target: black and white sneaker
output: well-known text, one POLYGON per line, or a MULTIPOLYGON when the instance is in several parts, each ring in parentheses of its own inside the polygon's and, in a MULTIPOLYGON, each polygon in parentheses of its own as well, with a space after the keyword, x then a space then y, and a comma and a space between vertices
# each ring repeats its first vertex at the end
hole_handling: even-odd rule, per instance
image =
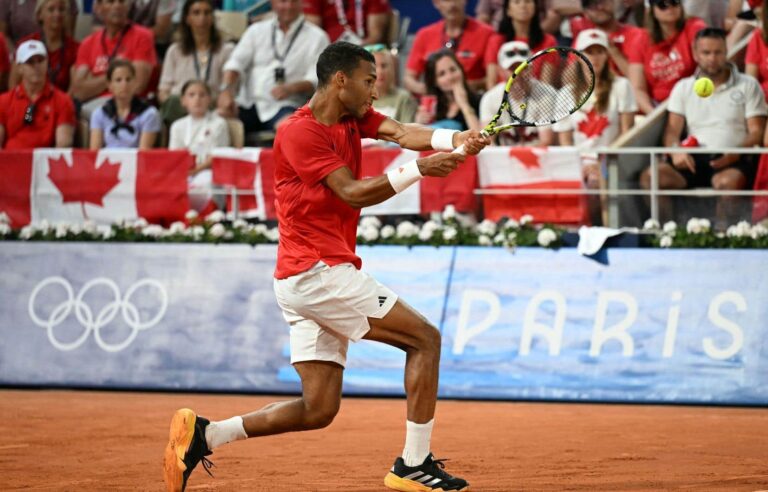
POLYGON ((177 411, 174 415, 171 422, 169 440, 165 450, 164 459, 164 477, 167 492, 184 492, 189 476, 198 463, 202 462, 205 471, 212 476, 210 469, 214 464, 206 456, 213 454, 208 448, 205 436, 205 429, 209 424, 209 420, 197 415, 192 410, 184 408, 177 411))
POLYGON ((405 466, 404 460, 400 457, 397 458, 391 470, 386 476, 384 482, 386 487, 395 490, 405 492, 446 492, 450 491, 465 492, 470 490, 467 482, 460 478, 452 476, 445 471, 444 459, 434 459, 433 455, 430 453, 422 464, 414 467, 405 466))

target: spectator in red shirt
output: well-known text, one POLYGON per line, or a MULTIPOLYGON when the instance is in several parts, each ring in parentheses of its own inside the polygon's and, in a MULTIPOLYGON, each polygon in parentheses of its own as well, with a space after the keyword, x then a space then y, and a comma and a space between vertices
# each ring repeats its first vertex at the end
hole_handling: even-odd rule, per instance
MULTIPOLYGON (((31 39, 43 41, 47 49, 49 64, 48 72, 49 80, 59 89, 65 92, 69 91, 71 69, 75 64, 79 44, 68 33, 69 15, 69 0, 39 0, 35 12, 37 20, 40 26, 40 30, 23 38, 22 42, 31 39)), ((15 71, 11 75, 11 86, 15 86, 20 78, 19 74, 15 71)))
POLYGON ((70 98, 51 84, 47 79, 48 64, 46 47, 41 41, 30 40, 21 44, 16 53, 16 61, 20 65, 21 83, 10 91, 0 95, 0 148, 9 149, 29 149, 41 147, 59 147, 64 148, 72 146, 75 121, 74 106, 70 98))
POLYGON ((475 91, 484 88, 486 75, 484 56, 488 45, 495 33, 490 27, 467 16, 465 12, 467 0, 433 0, 433 4, 444 19, 424 27, 417 32, 407 63, 404 84, 407 89, 416 94, 426 94, 425 84, 420 79, 424 71, 427 60, 431 54, 443 48, 447 48, 454 51, 463 67, 470 85, 475 91))
POLYGON ((760 15, 761 27, 753 32, 746 51, 745 66, 745 73, 754 77, 759 81, 768 100, 768 8, 763 8, 760 15))
MULTIPOLYGON (((557 46, 557 42, 553 35, 544 32, 541 26, 539 6, 534 0, 504 0, 503 6, 504 12, 498 31, 499 35, 494 37, 488 45, 484 55, 487 73, 486 80, 486 89, 491 89, 501 80, 499 76, 500 71, 497 62, 498 52, 503 44, 510 41, 522 41, 528 45, 533 54, 547 47, 557 46)), ((540 75, 540 70, 536 68, 536 74, 540 75)))
POLYGON ((4 36, 0 33, 0 92, 4 92, 8 86, 8 79, 11 68, 10 65, 10 57, 8 49, 7 43, 4 36))
POLYGON ((605 32, 608 36, 609 44, 608 50, 611 68, 618 74, 626 76, 629 67, 628 56, 638 37, 643 36, 641 28, 621 23, 616 19, 614 2, 610 0, 582 0, 583 11, 584 15, 573 18, 570 23, 573 38, 576 39, 581 31, 595 28, 605 32))
POLYGON ((647 114, 653 111, 655 105, 667 99, 675 84, 682 78, 690 76, 695 71, 696 65, 692 52, 692 46, 696 33, 707 25, 701 20, 694 17, 686 19, 680 0, 651 0, 651 8, 647 16, 646 27, 642 35, 638 37, 629 51, 629 78, 634 88, 639 110, 643 113, 647 114))
POLYGON ((70 94, 84 104, 82 108, 82 115, 89 120, 91 113, 103 105, 109 97, 106 72, 110 62, 114 59, 125 59, 132 62, 136 71, 137 94, 143 97, 148 95, 150 77, 157 61, 152 31, 146 28, 129 22, 128 13, 133 0, 97 0, 96 6, 106 26, 85 38, 79 49, 70 94))
POLYGON ((391 14, 391 8, 388 0, 304 0, 303 9, 306 19, 324 29, 332 42, 339 40, 347 41, 360 45, 366 45, 386 42, 387 30, 391 14))

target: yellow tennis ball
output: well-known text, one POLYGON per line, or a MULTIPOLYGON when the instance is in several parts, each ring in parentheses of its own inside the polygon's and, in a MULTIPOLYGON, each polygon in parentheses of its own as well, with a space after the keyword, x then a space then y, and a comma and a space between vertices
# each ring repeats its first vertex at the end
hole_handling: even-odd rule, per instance
POLYGON ((706 98, 710 96, 714 90, 714 85, 711 79, 704 77, 700 77, 694 84, 694 91, 699 97, 706 98))

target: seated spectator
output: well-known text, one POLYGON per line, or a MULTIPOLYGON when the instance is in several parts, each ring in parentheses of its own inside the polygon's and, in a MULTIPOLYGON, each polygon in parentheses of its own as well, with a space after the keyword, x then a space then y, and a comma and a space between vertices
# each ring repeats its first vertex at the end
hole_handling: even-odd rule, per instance
POLYGON ((0 148, 9 150, 16 149, 31 149, 41 147, 55 147, 64 148, 72 146, 74 133, 75 119, 74 105, 69 97, 51 84, 47 77, 48 68, 46 47, 41 41, 29 40, 20 44, 16 52, 16 61, 20 66, 21 81, 16 87, 0 96, 0 148))
MULTIPOLYGON (((512 41, 522 41, 535 53, 545 48, 557 45, 557 40, 551 35, 546 33, 542 30, 538 7, 534 0, 504 0, 504 12, 499 29, 499 36, 495 36, 489 44, 484 56, 487 72, 486 87, 490 89, 505 78, 499 76, 499 68, 497 64, 497 57, 502 44, 512 41)), ((540 66, 535 68, 537 76, 541 74, 540 66)))
MULTIPOLYGON (((696 35, 693 54, 698 65, 697 74, 682 80, 676 84, 669 99, 669 114, 664 136, 664 145, 668 147, 679 146, 684 129, 688 135, 688 145, 696 144, 703 147, 723 148, 734 147, 753 147, 762 143, 768 109, 764 96, 759 84, 753 77, 739 73, 738 69, 727 61, 725 30, 707 27, 696 35), (709 98, 701 98, 694 93, 693 85, 699 76, 709 77, 715 85, 714 93, 709 98)), ((698 187, 712 187, 718 190, 739 190, 751 187, 755 172, 754 159, 747 155, 729 154, 692 154, 676 153, 671 155, 671 163, 660 163, 658 170, 658 184, 661 189, 682 189, 698 187)), ((738 197, 724 197, 718 200, 718 221, 720 225, 731 223, 739 216, 738 205, 744 201, 738 197)), ((641 185, 646 189, 650 188, 650 169, 641 175, 641 185)), ((659 209, 668 214, 670 210, 669 202, 665 202, 659 209)))
POLYGON ((444 48, 454 51, 457 55, 467 76, 470 87, 476 90, 484 90, 486 74, 484 56, 490 40, 494 37, 494 32, 490 27, 467 16, 465 12, 467 0, 433 0, 433 4, 440 13, 442 20, 422 28, 416 34, 408 60, 404 81, 404 87, 413 93, 421 95, 426 93, 426 85, 421 80, 427 60, 433 53, 444 48))
MULTIPOLYGON (((154 35, 154 39, 158 46, 162 48, 167 47, 171 40, 172 30, 173 25, 172 18, 176 8, 177 0, 132 0, 132 4, 128 13, 128 17, 131 22, 151 30, 154 35)), ((99 28, 105 25, 101 12, 95 9, 94 13, 93 24, 95 28, 99 28)))
MULTIPOLYGON (((34 0, 0 0, 0 35, 5 34, 13 43, 18 43, 24 38, 39 31, 40 27, 37 12, 39 3, 34 0)), ((68 16, 66 22, 66 30, 69 35, 73 35, 79 9, 76 0, 70 0, 67 2, 68 16)))
POLYGON ((760 28, 755 30, 752 34, 746 50, 745 67, 746 74, 753 76, 760 82, 764 93, 768 99, 768 8, 762 8, 760 12, 760 28))
POLYGON ((642 113, 649 114, 657 104, 666 100, 677 81, 692 74, 697 66, 692 55, 692 42, 697 32, 706 26, 699 18, 686 19, 680 0, 651 0, 651 7, 647 16, 646 29, 637 39, 629 51, 629 78, 633 86, 639 109, 642 113))
POLYGON ((90 149, 95 150, 102 148, 137 148, 141 150, 145 150, 153 148, 161 128, 161 123, 157 109, 138 97, 136 87, 136 71, 132 63, 126 60, 112 60, 107 71, 108 88, 112 95, 101 108, 96 109, 92 115, 90 122, 90 149))
POLYGON ((416 122, 422 124, 430 124, 434 127, 451 129, 461 131, 470 129, 480 131, 482 127, 477 116, 480 98, 469 86, 462 66, 453 51, 449 49, 443 49, 431 55, 427 61, 425 79, 427 94, 437 96, 436 110, 435 115, 427 114, 421 105, 416 115, 416 122))
POLYGON ((70 94, 82 104, 81 115, 89 120, 91 114, 109 99, 108 82, 105 74, 111 62, 117 59, 129 60, 135 69, 135 92, 142 97, 147 97, 150 77, 154 68, 157 64, 153 33, 146 28, 129 22, 128 13, 133 0, 96 0, 95 7, 105 21, 105 27, 88 36, 83 41, 78 51, 70 94))
POLYGON ((376 86, 379 98, 374 100, 373 106, 379 112, 402 123, 412 123, 414 120, 417 104, 409 92, 397 85, 396 78, 397 60, 384 44, 375 44, 364 47, 374 55, 376 66, 376 86))
MULTIPOLYGON (((158 99, 161 104, 161 112, 163 119, 168 125, 186 114, 180 102, 181 89, 189 80, 203 80, 209 88, 218 88, 222 81, 223 67, 234 49, 234 44, 223 42, 215 24, 213 13, 214 8, 212 0, 187 0, 184 4, 181 23, 178 30, 180 39, 171 45, 166 54, 163 64, 158 93, 158 99)), ((212 94, 214 98, 218 96, 218 90, 212 94)))
POLYGON ((171 126, 170 135, 169 150, 188 149, 195 157, 195 167, 190 170, 190 199, 192 208, 199 211, 205 209, 212 198, 211 188, 212 184, 212 177, 211 166, 213 148, 230 146, 229 128, 226 121, 210 110, 212 99, 212 93, 207 84, 201 80, 190 80, 185 83, 182 89, 182 97, 181 101, 188 115, 178 120, 171 126))
POLYGON ((239 118, 243 121, 246 133, 274 130, 278 124, 305 103, 317 84, 315 65, 320 54, 329 43, 328 35, 314 24, 307 22, 302 13, 301 2, 294 0, 273 1, 274 17, 252 24, 241 38, 224 67, 224 78, 218 99, 219 113, 225 117, 238 117, 239 104, 239 118), (245 74, 244 87, 236 101, 235 97, 241 78, 241 74, 245 74))
MULTIPOLYGON (((51 82, 59 89, 65 92, 69 91, 71 69, 75 65, 79 44, 68 33, 69 0, 38 0, 35 12, 40 29, 36 32, 25 37, 22 41, 31 39, 40 40, 44 43, 48 51, 49 68, 48 75, 51 82)), ((18 84, 19 74, 14 72, 11 77, 11 86, 18 84)))
POLYGON ((303 0, 303 9, 306 19, 322 28, 328 35, 332 43, 339 40, 361 45, 366 45, 386 42, 391 12, 389 0, 357 0, 353 1, 335 0, 303 0))
MULTIPOLYGON (((532 55, 527 44, 522 41, 508 41, 499 48, 497 61, 500 76, 504 79, 486 92, 481 99, 479 111, 481 126, 487 125, 495 115, 504 96, 506 82, 514 69, 532 55)), ((517 127, 500 133, 496 138, 498 143, 505 146, 518 145, 538 145, 545 146, 554 144, 554 133, 550 127, 517 127)), ((512 122, 509 116, 505 110, 500 119, 500 124, 508 124, 512 122)), ((524 82, 528 84, 528 80, 519 79, 518 83, 524 82)), ((534 79, 529 81, 533 83, 539 82, 534 79)))
MULTIPOLYGON (((581 151, 599 147, 607 147, 633 126, 637 106, 631 85, 626 78, 615 75, 609 63, 610 43, 606 32, 596 29, 587 29, 580 32, 574 44, 575 49, 584 53, 592 64, 596 74, 595 87, 589 101, 570 117, 555 124, 553 128, 557 134, 560 145, 577 146, 581 151)), ((596 154, 590 155, 582 154, 582 170, 585 184, 588 189, 600 189, 603 170, 600 164, 601 158, 596 154)), ((594 225, 601 223, 601 205, 599 196, 588 196, 589 221, 594 225)))
POLYGON ((9 51, 5 37, 0 34, 0 93, 7 91, 9 76, 11 70, 10 57, 9 51))
POLYGON ((628 55, 637 38, 643 35, 642 29, 619 22, 615 16, 615 9, 613 0, 582 0, 583 16, 579 16, 572 19, 570 24, 573 37, 576 39, 582 30, 595 28, 600 29, 608 35, 610 60, 611 66, 616 73, 625 76, 628 72, 628 55))

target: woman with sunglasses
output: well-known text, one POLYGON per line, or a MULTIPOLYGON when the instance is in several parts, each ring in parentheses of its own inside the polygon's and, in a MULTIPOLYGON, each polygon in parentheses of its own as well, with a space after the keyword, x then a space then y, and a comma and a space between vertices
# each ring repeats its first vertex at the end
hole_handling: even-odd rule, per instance
POLYGON ((214 7, 212 0, 186 0, 183 7, 180 24, 178 29, 179 40, 170 46, 165 56, 158 89, 158 99, 161 104, 161 115, 168 126, 187 114, 181 104, 181 89, 188 80, 203 80, 211 89, 213 102, 218 96, 218 89, 223 79, 223 67, 234 49, 234 44, 223 41, 216 27, 213 13, 214 7))
POLYGON ((467 82, 463 67, 452 50, 444 49, 433 54, 428 58, 425 71, 425 82, 427 95, 437 96, 435 115, 427 114, 421 105, 416 114, 416 123, 427 124, 437 128, 447 128, 461 131, 482 129, 478 117, 480 97, 471 90, 467 82))
MULTIPOLYGON (((49 62, 48 73, 49 80, 59 89, 65 92, 69 90, 71 70, 76 61, 79 44, 68 33, 68 27, 70 23, 71 0, 38 0, 35 9, 35 17, 40 26, 40 30, 25 37, 20 41, 33 40, 38 40, 43 42, 47 49, 49 62)), ((10 87, 16 86, 20 78, 18 71, 14 70, 11 75, 10 87)))
POLYGON ((675 84, 682 78, 690 76, 695 71, 696 65, 692 52, 692 45, 697 32, 707 26, 701 19, 693 17, 686 19, 684 10, 680 0, 650 0, 651 7, 646 16, 646 26, 644 34, 638 37, 629 55, 629 78, 634 89, 640 111, 646 114, 651 113, 657 104, 667 99, 675 84))
MULTIPOLYGON (((530 53, 519 53, 527 59, 531 54, 548 47, 556 46, 557 42, 553 35, 544 32, 541 26, 540 12, 536 0, 504 0, 503 9, 503 14, 498 31, 499 35, 492 39, 485 52, 486 74, 486 89, 490 89, 501 81, 497 61, 498 52, 503 43, 514 41, 522 41, 530 47, 530 53)), ((540 75, 540 69, 536 69, 536 75, 540 75)))

